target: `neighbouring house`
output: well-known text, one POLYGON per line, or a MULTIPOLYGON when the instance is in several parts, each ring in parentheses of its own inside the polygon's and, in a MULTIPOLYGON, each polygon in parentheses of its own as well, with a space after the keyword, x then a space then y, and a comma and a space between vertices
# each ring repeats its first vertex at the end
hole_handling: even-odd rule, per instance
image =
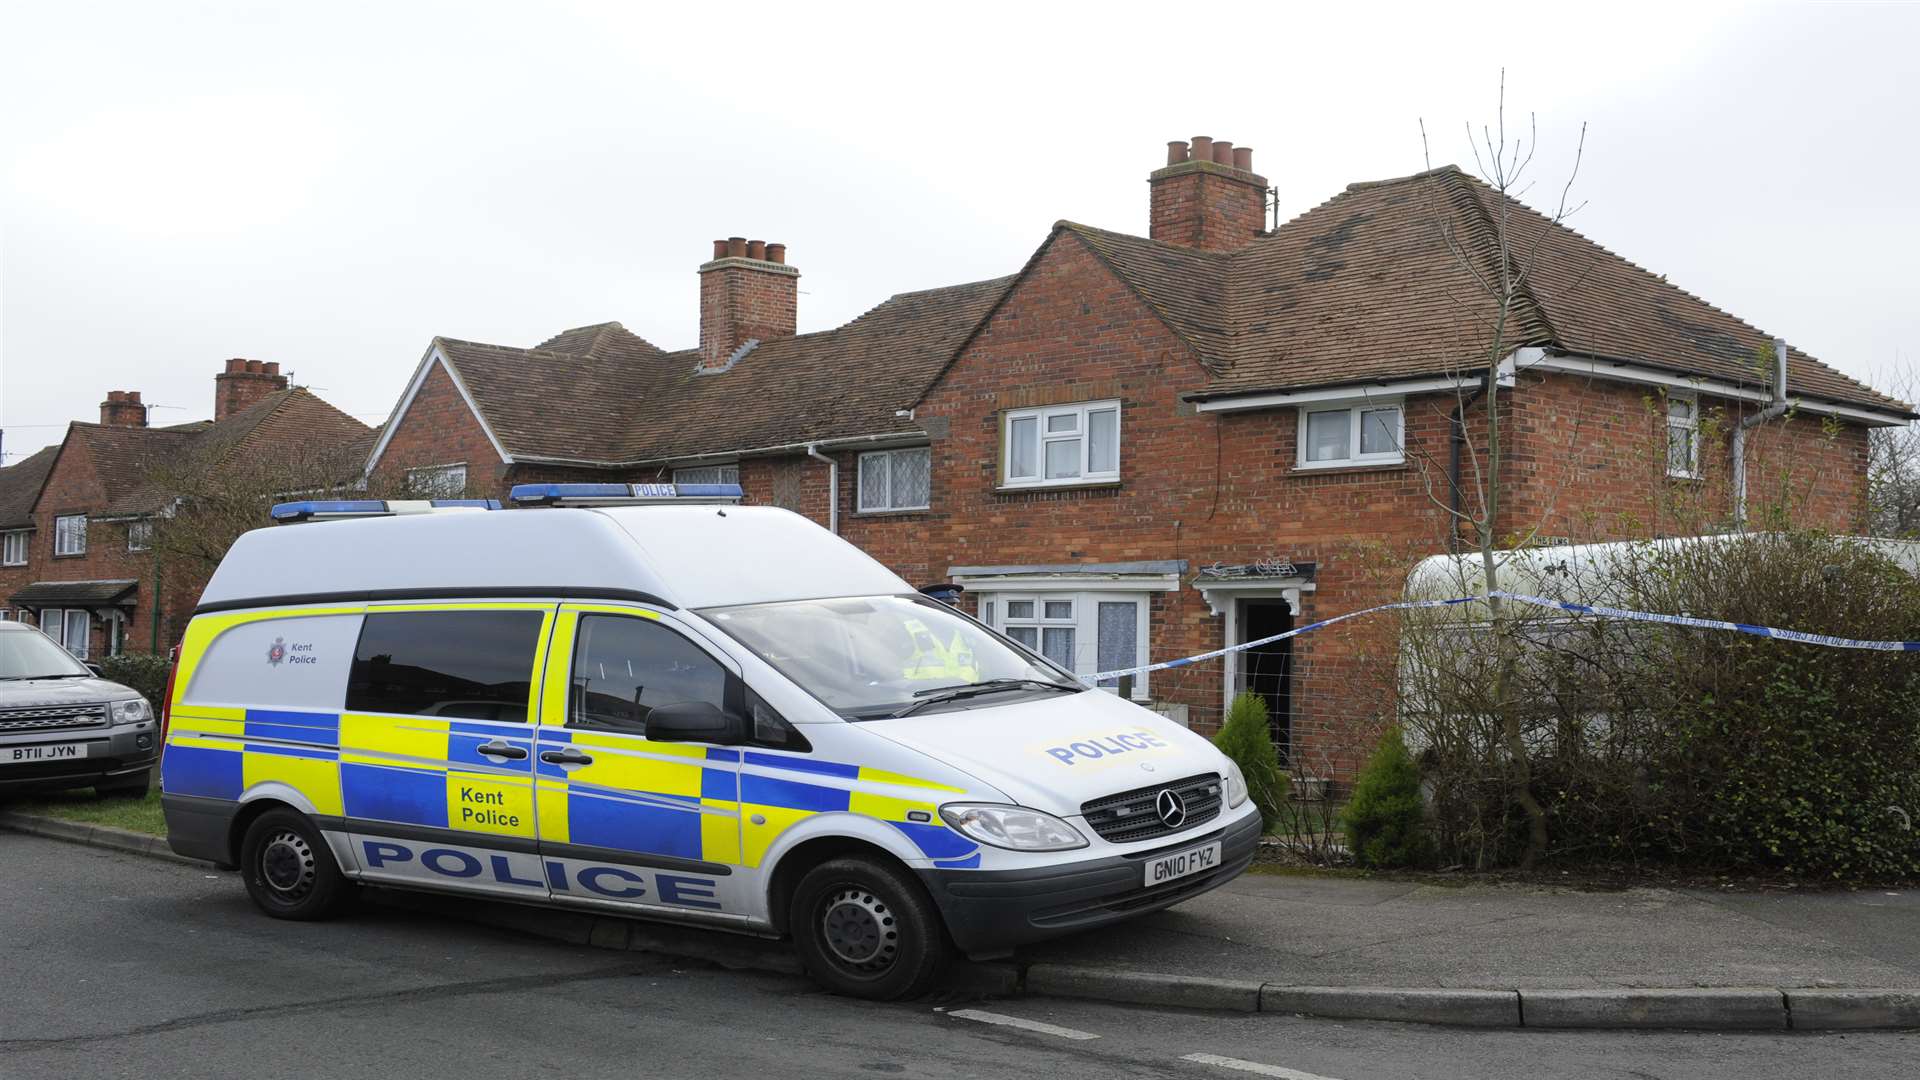
MULTIPOLYGON (((0 471, 0 617, 32 622, 83 659, 166 649, 176 640, 219 556, 195 560, 166 553, 155 541, 155 529, 166 527, 194 487, 217 488, 224 479, 268 477, 278 460, 315 460, 330 452, 338 461, 363 461, 374 431, 289 381, 274 363, 235 359, 215 376, 216 394, 213 420, 154 428, 140 392, 114 390, 101 402, 99 423, 71 422, 62 441, 0 471)), ((265 514, 264 493, 242 490, 235 496, 255 504, 249 514, 265 514)))
MULTIPOLYGON (((1395 599, 1412 563, 1461 542, 1446 504, 1484 446, 1488 339, 1472 278, 1494 267, 1496 193, 1455 168, 1353 186, 1287 222, 1265 229, 1267 184, 1246 148, 1202 138, 1169 144, 1167 164, 1151 173, 1147 237, 1060 221, 1010 277, 897 295, 835 330, 796 334, 797 274, 781 244, 719 240, 700 273, 698 347, 668 353, 613 322, 566 331, 530 348, 434 338, 366 463, 370 477, 425 493, 490 492, 535 479, 740 481, 750 501, 790 507, 837 531, 913 581, 961 583, 966 610, 1084 674, 1260 640, 1305 622, 1395 599)), ((1511 235, 1543 252, 1494 370, 1509 455, 1502 532, 1590 541, 1667 529, 1675 496, 1733 513, 1729 455, 1713 436, 1771 400, 1767 334, 1516 203, 1511 235)), ((1236 655, 1199 674, 1156 673, 1134 681, 1130 692, 1209 731, 1234 691, 1249 688, 1267 698, 1280 745, 1344 776, 1367 749, 1352 733, 1377 729, 1395 627, 1357 622, 1236 655)), ((1910 408, 1792 349, 1785 364, 1794 411, 1745 442, 1753 497, 1790 492, 1810 520, 1851 528, 1865 509, 1867 430, 1913 419, 1910 408)))

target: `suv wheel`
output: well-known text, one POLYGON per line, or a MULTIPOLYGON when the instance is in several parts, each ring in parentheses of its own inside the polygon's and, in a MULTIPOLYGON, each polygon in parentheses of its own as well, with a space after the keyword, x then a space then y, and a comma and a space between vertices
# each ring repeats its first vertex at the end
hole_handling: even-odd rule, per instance
POLYGON ((902 869, 873 858, 856 856, 833 859, 807 872, 795 890, 788 920, 801 961, 816 982, 837 993, 874 1000, 893 1000, 923 994, 948 961, 950 952, 938 913, 922 886, 902 869))
POLYGON ((278 918, 304 921, 324 918, 336 912, 348 893, 349 884, 339 870, 328 845, 304 815, 289 809, 274 809, 263 814, 248 827, 241 845, 240 870, 251 898, 266 914, 278 918))

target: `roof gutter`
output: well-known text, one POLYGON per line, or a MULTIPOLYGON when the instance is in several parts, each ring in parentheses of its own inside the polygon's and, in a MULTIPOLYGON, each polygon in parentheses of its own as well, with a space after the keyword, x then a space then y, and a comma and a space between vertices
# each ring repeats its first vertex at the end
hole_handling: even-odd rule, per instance
POLYGON ((829 468, 828 490, 829 498, 829 531, 838 536, 838 483, 839 469, 837 459, 818 453, 817 444, 807 444, 806 449, 807 456, 827 463, 829 468))
POLYGON ((514 462, 592 468, 636 468, 646 466, 786 453, 807 453, 811 448, 868 445, 882 442, 895 441, 905 444, 926 443, 929 437, 923 432, 903 431, 813 440, 745 449, 616 461, 576 459, 524 454, 514 454, 514 462))
POLYGON ((1774 338, 1775 374, 1772 403, 1760 411, 1744 417, 1737 424, 1732 434, 1731 441, 1734 499, 1734 525, 1740 529, 1745 529, 1747 517, 1747 499, 1746 436, 1748 431, 1785 414, 1791 406, 1787 393, 1787 345, 1783 338, 1774 338))

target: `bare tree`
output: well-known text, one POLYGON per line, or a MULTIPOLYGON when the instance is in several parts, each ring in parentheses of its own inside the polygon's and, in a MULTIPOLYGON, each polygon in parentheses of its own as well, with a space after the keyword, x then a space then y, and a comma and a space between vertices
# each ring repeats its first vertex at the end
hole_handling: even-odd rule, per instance
MULTIPOLYGON (((1521 645, 1515 633, 1514 614, 1499 596, 1501 567, 1515 539, 1502 531, 1509 447, 1502 409, 1502 373, 1511 371, 1517 348, 1528 343, 1519 334, 1549 236, 1580 206, 1569 203, 1584 152, 1585 124, 1581 126, 1573 162, 1545 227, 1522 229, 1515 215, 1529 213, 1517 200, 1532 186, 1531 171, 1538 143, 1537 124, 1531 114, 1525 135, 1510 135, 1506 127, 1504 74, 1502 70, 1497 117, 1493 125, 1465 126, 1477 173, 1492 197, 1466 192, 1473 204, 1464 212, 1483 217, 1482 227, 1463 231, 1453 198, 1431 174, 1428 190, 1430 217, 1472 292, 1453 298, 1479 340, 1466 371, 1480 371, 1478 388, 1458 387, 1451 421, 1455 445, 1470 467, 1470 477, 1450 466, 1444 501, 1428 486, 1429 497, 1444 513, 1456 538, 1462 530, 1477 555, 1495 648, 1488 693, 1499 721, 1510 798, 1526 815, 1529 837, 1521 865, 1530 869, 1548 847, 1547 813, 1533 789, 1531 764, 1515 692, 1521 645), (1468 410, 1478 404, 1484 415, 1484 444, 1465 437, 1468 410)), ((1428 173, 1434 172, 1424 120, 1420 126, 1428 173)), ((1537 523, 1517 546, 1525 546, 1539 529, 1537 523)))
POLYGON ((272 455, 251 454, 237 447, 215 447, 193 454, 149 463, 144 483, 161 507, 152 520, 151 549, 179 573, 202 577, 212 572, 241 534, 270 524, 269 510, 275 502, 304 498, 383 498, 389 494, 368 488, 359 477, 365 449, 338 443, 277 447, 272 455))
MULTIPOLYGON (((1909 424, 1898 427, 1876 428, 1869 433, 1868 483, 1868 528, 1873 535, 1903 538, 1920 539, 1920 427, 1909 424)), ((1910 367, 1895 372, 1887 384, 1894 396, 1907 401, 1915 400, 1920 381, 1910 367)))

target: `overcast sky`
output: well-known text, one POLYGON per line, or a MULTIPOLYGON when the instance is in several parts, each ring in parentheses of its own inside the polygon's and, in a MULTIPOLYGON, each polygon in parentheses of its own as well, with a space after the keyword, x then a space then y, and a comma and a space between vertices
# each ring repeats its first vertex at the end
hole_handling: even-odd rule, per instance
POLYGON ((92 420, 107 389, 142 390, 160 424, 208 417, 215 373, 227 356, 274 360, 350 414, 380 423, 433 334, 528 346, 563 328, 614 319, 666 349, 695 344, 698 265, 727 234, 783 241, 801 272, 801 330, 835 326, 895 293, 1013 272, 1061 218, 1144 234, 1148 172, 1164 162, 1165 141, 1203 133, 1250 146, 1290 217, 1354 182, 1421 170, 1420 117, 1434 134, 1434 162, 1471 163, 1462 122, 1493 118, 1499 68, 1507 67, 1511 121, 1539 114, 1538 203, 1564 174, 1581 121, 1590 123, 1575 226, 1611 248, 1849 373, 1882 384, 1920 360, 1920 6, 1523 5, 1506 10, 1429 4, 1368 12, 1360 5, 880 5, 424 4, 0 3, 0 420, 9 462, 61 436, 67 419, 92 420))

